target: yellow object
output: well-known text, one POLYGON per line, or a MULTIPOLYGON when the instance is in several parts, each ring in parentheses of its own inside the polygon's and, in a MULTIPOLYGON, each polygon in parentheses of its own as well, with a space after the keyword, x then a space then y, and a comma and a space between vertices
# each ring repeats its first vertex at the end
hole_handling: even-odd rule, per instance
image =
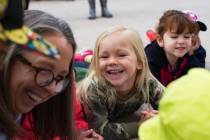
POLYGON ((19 29, 12 29, 14 30, 9 30, 5 31, 5 35, 12 41, 17 43, 18 44, 23 45, 27 43, 28 41, 28 39, 25 32, 23 31, 25 30, 19 29))
POLYGON ((0 19, 5 15, 3 14, 5 9, 6 9, 8 2, 7 0, 0 0, 0 19))
POLYGON ((210 140, 210 122, 209 124, 210 116, 210 110, 209 106, 210 96, 210 73, 207 69, 196 68, 191 70, 190 70, 188 74, 173 82, 168 86, 163 97, 160 102, 159 115, 155 117, 148 120, 141 125, 139 131, 139 136, 141 140, 210 140))

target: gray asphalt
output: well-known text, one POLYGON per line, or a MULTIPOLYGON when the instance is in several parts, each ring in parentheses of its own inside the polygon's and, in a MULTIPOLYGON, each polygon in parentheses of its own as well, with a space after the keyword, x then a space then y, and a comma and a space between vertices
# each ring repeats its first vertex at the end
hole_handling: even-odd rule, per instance
MULTIPOLYGON (((135 28, 141 35, 145 45, 149 42, 148 38, 146 36, 146 29, 154 29, 157 23, 159 18, 163 13, 165 11, 169 9, 187 10, 191 10, 199 14, 200 18, 209 28, 210 22, 210 16, 209 12, 210 6, 210 0, 108 0, 108 7, 115 17, 107 19, 100 17, 100 13, 101 15, 99 0, 96 0, 97 16, 97 20, 88 20, 88 4, 87 0, 79 0, 71 1, 67 0, 61 1, 49 0, 47 1, 32 1, 30 5, 29 9, 37 9, 45 11, 50 13, 67 21, 71 27, 74 33, 78 46, 78 52, 88 49, 93 49, 97 36, 108 27, 119 24, 129 26, 135 28)), ((200 36, 202 44, 207 52, 207 56, 206 60, 208 69, 210 69, 210 41, 209 43, 210 35, 210 28, 205 32, 201 32, 200 36)))

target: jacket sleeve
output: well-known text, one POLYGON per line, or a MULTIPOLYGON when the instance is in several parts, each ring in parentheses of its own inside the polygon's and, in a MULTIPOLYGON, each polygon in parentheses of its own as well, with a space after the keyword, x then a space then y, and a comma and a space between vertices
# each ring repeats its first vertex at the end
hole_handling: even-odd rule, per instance
POLYGON ((74 101, 74 118, 77 131, 78 130, 85 130, 89 129, 88 123, 85 121, 83 113, 81 109, 81 107, 80 103, 77 98, 75 94, 74 101))
POLYGON ((152 62, 150 61, 148 61, 149 66, 150 70, 154 77, 160 81, 161 80, 160 77, 160 70, 161 68, 152 62))
POLYGON ((194 53, 193 55, 189 56, 189 60, 188 65, 189 68, 198 67, 205 67, 205 61, 206 55, 206 51, 201 45, 194 53))
POLYGON ((86 118, 89 123, 90 127, 94 129, 95 131, 103 136, 105 140, 126 140, 132 137, 137 137, 138 124, 137 120, 136 122, 132 121, 132 122, 129 121, 125 122, 126 118, 122 119, 117 122, 110 121, 113 120, 109 118, 109 110, 107 106, 106 100, 107 100, 103 94, 99 94, 100 91, 96 92, 95 91, 93 92, 88 92, 88 102, 87 102, 84 104, 82 104, 84 109, 85 115, 86 118))
POLYGON ((158 57, 165 54, 162 54, 162 50, 161 52, 160 49, 157 48, 160 48, 156 40, 154 41, 153 41, 145 47, 145 53, 147 57, 148 62, 151 73, 159 80, 160 80, 160 68, 161 70, 160 66, 159 66, 155 63, 157 58, 158 61, 159 60, 161 59, 162 61, 162 59, 158 57))
POLYGON ((153 108, 157 110, 159 105, 159 102, 163 95, 163 93, 165 89, 165 88, 152 74, 149 80, 149 93, 150 97, 149 99, 151 104, 153 108))
POLYGON ((77 100, 76 89, 76 82, 74 82, 74 99, 73 97, 74 101, 73 99, 74 105, 74 119, 76 127, 76 128, 78 131, 83 130, 89 129, 89 125, 88 124, 85 120, 84 115, 82 110, 81 105, 78 99, 77 100))

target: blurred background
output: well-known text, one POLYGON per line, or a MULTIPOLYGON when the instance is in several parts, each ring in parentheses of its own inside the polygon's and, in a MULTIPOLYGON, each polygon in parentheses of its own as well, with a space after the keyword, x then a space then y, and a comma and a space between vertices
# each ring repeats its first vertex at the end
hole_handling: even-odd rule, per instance
POLYGON ((63 19, 67 21, 71 27, 74 33, 78 46, 77 52, 89 49, 93 49, 97 36, 103 31, 107 28, 111 26, 120 24, 129 26, 135 28, 141 35, 145 45, 149 42, 149 40, 146 35, 146 31, 149 29, 155 29, 158 19, 162 16, 163 12, 169 9, 190 10, 198 14, 202 22, 206 24, 208 28, 206 32, 200 32, 201 44, 205 48, 207 52, 207 56, 206 60, 208 69, 210 69, 210 30, 210 16, 209 12, 210 8, 210 0, 108 0, 108 9, 113 13, 113 18, 102 18, 99 0, 96 0, 96 10, 97 18, 94 20, 88 20, 89 9, 88 0, 33 0, 30 4, 29 9, 39 9, 50 13, 63 19))

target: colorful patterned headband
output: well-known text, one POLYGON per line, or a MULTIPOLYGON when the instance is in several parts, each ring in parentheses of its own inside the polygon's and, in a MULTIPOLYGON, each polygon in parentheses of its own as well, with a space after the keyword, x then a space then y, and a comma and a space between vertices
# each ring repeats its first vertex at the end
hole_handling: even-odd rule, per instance
POLYGON ((31 30, 28 27, 24 26, 21 28, 10 30, 5 30, 0 24, 0 42, 2 42, 7 45, 12 46, 10 45, 15 44, 16 46, 32 50, 36 51, 47 56, 54 57, 56 58, 60 56, 59 55, 58 51, 55 46, 54 46, 47 41, 42 37, 31 30))

